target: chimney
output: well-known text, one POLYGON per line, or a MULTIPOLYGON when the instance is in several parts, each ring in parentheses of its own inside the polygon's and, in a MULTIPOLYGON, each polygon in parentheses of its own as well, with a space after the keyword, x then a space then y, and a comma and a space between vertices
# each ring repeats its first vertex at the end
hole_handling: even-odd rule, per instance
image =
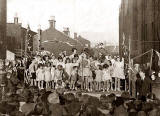
POLYGON ((68 27, 65 27, 63 32, 64 32, 65 35, 70 36, 70 32, 68 27))
POLYGON ((55 16, 51 16, 49 20, 49 22, 50 28, 54 28, 55 30, 55 25, 56 21, 55 20, 55 16))
POLYGON ((74 39, 77 39, 77 33, 74 33, 74 39))
POLYGON ((18 14, 16 12, 14 19, 14 24, 18 24, 18 14))

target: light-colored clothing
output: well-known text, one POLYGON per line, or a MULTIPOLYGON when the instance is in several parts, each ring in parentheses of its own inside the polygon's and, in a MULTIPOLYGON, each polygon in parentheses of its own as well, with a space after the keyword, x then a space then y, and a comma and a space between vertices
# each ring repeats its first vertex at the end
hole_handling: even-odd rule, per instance
POLYGON ((86 59, 83 59, 80 66, 81 66, 80 69, 80 76, 84 76, 87 77, 91 76, 90 73, 91 75, 90 65, 90 61, 86 59))
POLYGON ((55 73, 56 69, 57 68, 53 67, 51 69, 51 81, 54 81, 55 79, 55 73))
POLYGON ((36 72, 36 80, 39 81, 44 81, 45 77, 44 76, 44 70, 40 68, 38 68, 38 70, 36 72))
POLYGON ((110 70, 108 69, 103 69, 103 72, 102 81, 106 81, 111 80, 110 70))
POLYGON ((58 60, 56 59, 53 60, 52 58, 51 61, 55 67, 56 65, 57 67, 58 60))
POLYGON ((102 70, 95 70, 96 76, 95 81, 97 82, 101 82, 102 80, 103 73, 102 70))
POLYGON ((69 76, 71 76, 71 72, 73 67, 73 64, 72 63, 68 63, 66 64, 65 65, 65 70, 69 76))
POLYGON ((37 69, 38 65, 38 63, 35 59, 34 62, 33 60, 29 67, 29 72, 31 73, 35 73, 37 69))
POLYGON ((56 68, 55 75, 55 79, 56 83, 58 80, 62 80, 62 77, 63 71, 61 71, 57 69, 56 68))
POLYGON ((118 62, 116 61, 113 66, 114 70, 113 73, 113 77, 115 77, 121 79, 125 79, 124 70, 124 63, 122 62, 118 62))
POLYGON ((64 69, 65 67, 65 63, 63 62, 58 62, 57 64, 57 68, 60 64, 64 69))
POLYGON ((52 78, 51 73, 51 68, 50 67, 46 67, 44 68, 45 72, 44 75, 45 73, 45 81, 47 82, 51 81, 51 76, 52 78))
POLYGON ((72 70, 71 75, 71 81, 76 81, 77 79, 78 72, 76 70, 72 70))

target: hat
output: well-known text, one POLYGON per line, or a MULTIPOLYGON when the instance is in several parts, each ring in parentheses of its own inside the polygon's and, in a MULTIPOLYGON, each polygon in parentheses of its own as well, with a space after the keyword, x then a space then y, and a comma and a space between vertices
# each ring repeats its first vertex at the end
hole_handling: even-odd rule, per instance
POLYGON ((75 100, 75 97, 73 93, 66 93, 68 94, 64 94, 66 95, 64 96, 66 100, 70 102, 75 100))
POLYGON ((52 93, 48 96, 48 99, 47 99, 50 104, 56 104, 60 103, 59 96, 56 92, 52 93))

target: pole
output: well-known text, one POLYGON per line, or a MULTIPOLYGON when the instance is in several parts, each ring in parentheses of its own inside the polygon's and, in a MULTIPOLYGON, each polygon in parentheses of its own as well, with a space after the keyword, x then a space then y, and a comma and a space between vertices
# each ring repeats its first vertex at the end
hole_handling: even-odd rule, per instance
POLYGON ((150 67, 150 72, 152 70, 152 66, 153 58, 153 50, 152 48, 151 54, 150 67))
POLYGON ((6 78, 5 74, 6 75, 5 67, 6 51, 7 46, 6 42, 7 43, 6 41, 7 37, 6 39, 6 34, 7 30, 6 32, 7 24, 6 26, 7 22, 7 0, 0 0, 0 84, 1 94, 0 92, 1 96, 1 99, 2 101, 5 100, 5 90, 6 84, 5 82, 6 78))
MULTIPOLYGON (((129 58, 128 56, 129 63, 129 67, 131 67, 131 38, 129 36, 129 49, 128 47, 129 51, 129 58)), ((129 92, 131 92, 131 84, 130 86, 131 82, 131 73, 129 69, 129 92)))

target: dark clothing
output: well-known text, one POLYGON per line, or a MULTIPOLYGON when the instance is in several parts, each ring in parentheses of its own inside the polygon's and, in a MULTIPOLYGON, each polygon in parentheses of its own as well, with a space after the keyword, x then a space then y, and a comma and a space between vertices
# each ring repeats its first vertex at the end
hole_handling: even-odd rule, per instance
POLYGON ((146 77, 142 82, 142 90, 141 91, 143 96, 145 96, 150 93, 152 92, 151 81, 152 80, 148 77, 146 77))
POLYGON ((140 99, 147 96, 148 94, 152 92, 151 81, 152 80, 148 77, 144 77, 146 78, 143 80, 139 78, 136 80, 136 93, 139 93, 139 97, 140 99))

